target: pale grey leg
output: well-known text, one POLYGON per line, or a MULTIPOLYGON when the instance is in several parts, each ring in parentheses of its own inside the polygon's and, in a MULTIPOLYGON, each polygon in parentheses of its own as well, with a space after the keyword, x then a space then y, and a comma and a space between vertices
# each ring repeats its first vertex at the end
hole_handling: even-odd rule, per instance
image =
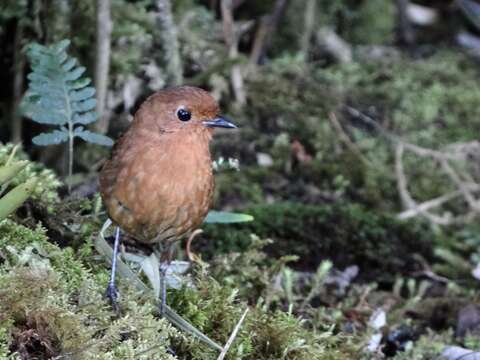
POLYGON ((120 238, 120 228, 117 226, 115 230, 115 238, 113 250, 112 264, 111 275, 106 292, 106 296, 109 298, 113 308, 116 311, 118 311, 118 302, 117 304, 118 293, 115 284, 115 280, 116 268, 120 238))

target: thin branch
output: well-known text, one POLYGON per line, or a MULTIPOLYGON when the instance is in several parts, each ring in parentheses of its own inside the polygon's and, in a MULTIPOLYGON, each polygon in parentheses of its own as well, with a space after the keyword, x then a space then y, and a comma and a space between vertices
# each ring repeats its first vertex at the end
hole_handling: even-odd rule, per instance
POLYGON ((370 117, 351 107, 345 106, 349 114, 363 121, 388 140, 396 144, 395 151, 395 170, 399 195, 406 210, 397 216, 401 219, 410 218, 418 214, 424 216, 434 223, 442 225, 448 225, 454 223, 464 223, 472 219, 480 213, 480 202, 476 197, 474 193, 480 189, 480 185, 474 182, 472 176, 466 172, 455 169, 452 163, 466 158, 472 154, 479 153, 479 147, 477 142, 472 142, 465 144, 457 144, 453 147, 451 146, 442 151, 430 149, 406 142, 400 137, 388 132, 380 125, 370 117), (454 191, 431 200, 418 204, 413 198, 408 190, 407 180, 403 166, 403 156, 404 150, 408 150, 418 156, 431 159, 440 166, 441 170, 456 188, 454 191), (469 209, 466 213, 455 217, 448 213, 441 216, 434 214, 428 211, 438 207, 460 196, 463 198, 467 204, 469 209))
POLYGON ((106 113, 106 104, 108 85, 110 63, 112 23, 110 7, 111 7, 110 0, 97 0, 97 19, 96 54, 95 77, 95 81, 97 106, 96 108, 99 119, 95 125, 95 129, 101 133, 105 133, 108 131, 109 123, 109 117, 106 113))
POLYGON ((304 61, 307 62, 309 57, 310 47, 311 42, 316 24, 315 25, 316 10, 316 6, 317 0, 308 0, 305 7, 304 18, 304 27, 300 43, 300 50, 303 55, 304 61))
POLYGON ((402 220, 405 220, 414 217, 419 214, 426 212, 429 210, 439 207, 444 204, 462 195, 460 191, 455 191, 430 200, 424 202, 416 205, 414 208, 410 208, 398 214, 397 217, 402 220))
POLYGON ((261 18, 259 27, 255 36, 254 42, 250 56, 249 66, 249 70, 253 70, 261 61, 265 54, 268 49, 271 37, 276 28, 288 5, 289 0, 276 0, 272 14, 266 15, 261 18))
POLYGON ((441 159, 440 163, 445 173, 449 176, 453 183, 457 186, 464 196, 465 199, 469 205, 472 209, 478 212, 480 208, 477 201, 469 190, 461 180, 455 171, 450 165, 446 159, 441 159))
POLYGON ((343 142, 346 147, 362 161, 365 165, 370 166, 374 165, 366 158, 355 144, 351 140, 344 130, 337 118, 335 112, 329 112, 329 120, 332 126, 337 133, 339 138, 341 142, 343 142))
MULTIPOLYGON (((224 39, 228 49, 228 55, 230 59, 237 59, 239 54, 238 49, 239 34, 236 33, 233 15, 233 4, 232 0, 221 0, 221 8, 223 28, 224 39)), ((242 69, 239 64, 232 65, 230 74, 231 82, 236 102, 239 107, 246 103, 246 95, 244 87, 244 83, 242 69)))
POLYGON ((165 70, 167 77, 167 83, 170 85, 180 85, 183 81, 183 67, 181 58, 177 27, 175 21, 172 10, 172 0, 156 0, 156 17, 155 15, 156 25, 159 29, 155 34, 155 45, 164 51, 159 52, 160 62, 165 66, 165 70))
POLYGON ((395 0, 398 16, 398 31, 399 39, 404 45, 410 46, 414 44, 415 40, 415 35, 414 30, 409 18, 408 13, 408 8, 410 4, 409 0, 395 0))
POLYGON ((405 148, 416 153, 418 155, 424 157, 432 157, 438 159, 444 158, 445 156, 450 157, 442 152, 418 146, 419 145, 412 144, 405 141, 400 137, 396 135, 392 134, 387 131, 379 124, 375 120, 356 109, 349 106, 344 106, 348 113, 353 116, 361 120, 370 126, 381 135, 386 138, 386 139, 396 143, 402 143, 405 148))
POLYGON ((395 171, 397 179, 397 186, 399 194, 403 204, 407 209, 415 211, 423 216, 427 218, 432 222, 437 224, 446 225, 450 224, 451 218, 447 214, 442 217, 430 213, 425 209, 420 208, 417 203, 413 198, 408 190, 408 185, 406 176, 404 171, 403 162, 404 145, 402 143, 398 143, 395 149, 395 171))
POLYGON ((12 95, 11 122, 11 132, 12 130, 11 138, 13 143, 20 143, 22 140, 23 119, 20 110, 20 104, 24 88, 24 78, 25 56, 22 52, 22 47, 24 32, 24 19, 18 19, 14 40, 13 59, 14 63, 13 68, 14 72, 12 95))
POLYGON ((217 360, 223 360, 225 357, 235 338, 248 312, 248 307, 247 307, 244 312, 242 316, 232 332, 231 335, 228 340, 218 357, 217 360))
POLYGON ((395 146, 395 171, 397 179, 397 188, 402 202, 404 207, 411 209, 412 208, 416 208, 416 203, 411 196, 408 190, 407 179, 405 175, 402 158, 403 160, 404 146, 401 142, 395 146))

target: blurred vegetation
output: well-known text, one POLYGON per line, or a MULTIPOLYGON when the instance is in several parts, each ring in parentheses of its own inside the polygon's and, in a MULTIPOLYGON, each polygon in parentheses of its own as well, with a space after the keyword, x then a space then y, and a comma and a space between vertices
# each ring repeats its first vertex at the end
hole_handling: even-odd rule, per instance
MULTIPOLYGON (((234 168, 217 166, 215 210, 243 212, 255 216, 255 222, 234 225, 206 224, 191 245, 191 270, 184 287, 169 290, 168 305, 214 340, 223 345, 246 307, 249 311, 226 359, 435 359, 450 344, 478 351, 478 323, 462 321, 461 312, 478 305, 480 246, 477 200, 480 180, 478 138, 480 132, 479 33, 475 21, 480 15, 477 1, 414 1, 348 0, 320 2, 313 0, 232 1, 237 41, 226 45, 224 32, 229 25, 221 6, 231 2, 223 0, 171 0, 183 82, 208 89, 219 101, 223 112, 241 126, 235 133, 218 133, 211 148, 215 158, 234 159, 234 168), (408 195, 420 205, 452 195, 450 200, 423 213, 409 203, 408 195), (242 78, 240 90, 232 75, 239 67, 242 78), (376 328, 375 319, 383 310, 386 322, 376 328), (447 156, 453 178, 449 176, 440 156, 447 156), (406 150, 399 163, 398 148, 402 143, 406 150), (407 219, 398 216, 406 211, 416 212, 407 219), (437 218, 460 219, 442 224, 437 218), (402 189, 401 173, 407 182, 402 189), (378 347, 373 341, 380 334, 378 347)), ((0 187, 2 195, 34 178, 36 183, 32 196, 0 224, 0 358, 49 358, 57 356, 91 359, 216 359, 218 354, 162 320, 150 300, 137 293, 127 281, 120 281, 121 314, 114 314, 103 297, 109 266, 94 250, 92 242, 105 219, 95 179, 109 151, 79 142, 73 161, 72 193, 67 194, 65 182, 66 148, 60 145, 39 149, 31 140, 48 128, 22 118, 19 105, 28 87, 27 75, 31 70, 26 50, 32 42, 47 46, 70 38, 69 52, 86 68, 85 74, 93 79, 100 59, 95 46, 98 39, 97 8, 101 0, 4 0, 0 5, 0 80, 5 85, 0 91, 0 171, 7 164, 22 164, 22 170, 0 187)), ((150 94, 170 84, 157 0, 110 0, 112 31, 105 113, 99 115, 107 124, 105 135, 115 138, 126 129, 138 105, 150 94)), ((478 311, 463 318, 480 318, 478 311)))

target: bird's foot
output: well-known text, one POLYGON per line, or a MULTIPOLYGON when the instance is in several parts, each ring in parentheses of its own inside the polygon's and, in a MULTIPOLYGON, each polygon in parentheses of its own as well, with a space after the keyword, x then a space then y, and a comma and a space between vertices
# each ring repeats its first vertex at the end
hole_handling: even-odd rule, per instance
POLYGON ((112 307, 115 312, 117 313, 119 312, 118 297, 118 293, 114 283, 112 283, 110 282, 107 287, 105 295, 109 300, 112 307))
POLYGON ((167 347, 166 351, 169 355, 176 356, 176 352, 172 349, 173 348, 167 347))

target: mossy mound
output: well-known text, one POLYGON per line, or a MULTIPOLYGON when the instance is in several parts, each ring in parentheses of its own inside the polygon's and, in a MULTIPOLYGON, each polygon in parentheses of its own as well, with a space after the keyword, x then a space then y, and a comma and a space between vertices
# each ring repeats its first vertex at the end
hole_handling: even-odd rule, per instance
POLYGON ((259 205, 248 207, 242 211, 255 217, 255 222, 230 226, 212 225, 206 226, 206 251, 228 251, 232 249, 243 250, 248 246, 252 233, 264 238, 270 237, 274 244, 268 247, 268 252, 276 257, 289 254, 298 255, 297 267, 306 270, 314 271, 322 259, 331 259, 338 268, 354 264, 360 267, 362 277, 367 280, 384 281, 391 282, 393 274, 400 273, 406 274, 416 269, 418 264, 416 259, 419 255, 425 259, 432 259, 432 235, 427 225, 420 222, 401 222, 390 216, 370 211, 361 205, 341 204, 306 205, 298 203, 281 203, 269 205, 259 205))
POLYGON ((122 301, 123 315, 115 319, 111 310, 102 297, 108 278, 108 272, 99 268, 94 272, 89 264, 83 263, 70 247, 61 249, 49 242, 44 229, 40 226, 33 230, 17 224, 10 220, 4 220, 0 225, 0 244, 2 262, 0 268, 0 348, 0 356, 16 355, 22 358, 49 358, 61 355, 82 359, 128 358, 137 354, 139 358, 174 359, 167 352, 170 338, 177 333, 165 320, 156 318, 152 315, 153 305, 143 300, 127 287, 122 288, 122 301), (152 345, 156 346, 154 355, 148 350, 152 345))
MULTIPOLYGON (((89 241, 77 250, 68 247, 60 248, 49 241, 44 228, 39 225, 34 230, 7 219, 0 223, 0 357, 47 358, 58 356, 69 356, 80 359, 187 359, 216 359, 219 354, 193 338, 174 329, 166 320, 159 317, 153 302, 137 293, 127 282, 120 281, 120 301, 121 313, 116 315, 105 300, 104 293, 109 277, 108 266, 95 257, 89 241)), ((316 331, 298 317, 279 310, 274 311, 261 303, 252 307, 226 359, 321 359, 352 358, 353 351, 349 342, 342 343, 340 334, 331 332, 332 328, 316 331)), ((225 275, 221 280, 228 278, 234 282, 220 282, 214 279, 204 270, 198 272, 194 279, 195 287, 188 287, 178 290, 169 290, 169 302, 175 310, 209 336, 219 342, 224 344, 247 305, 237 286, 252 288, 261 274, 269 274, 265 282, 270 284, 276 272, 269 271, 267 265, 261 265, 263 270, 250 278, 239 275, 250 269, 236 268, 237 276, 218 262, 214 272, 225 275), (248 281, 241 284, 237 281, 241 278, 248 281)), ((251 264, 252 259, 266 259, 255 250, 245 255, 249 258, 244 264, 251 264)))

